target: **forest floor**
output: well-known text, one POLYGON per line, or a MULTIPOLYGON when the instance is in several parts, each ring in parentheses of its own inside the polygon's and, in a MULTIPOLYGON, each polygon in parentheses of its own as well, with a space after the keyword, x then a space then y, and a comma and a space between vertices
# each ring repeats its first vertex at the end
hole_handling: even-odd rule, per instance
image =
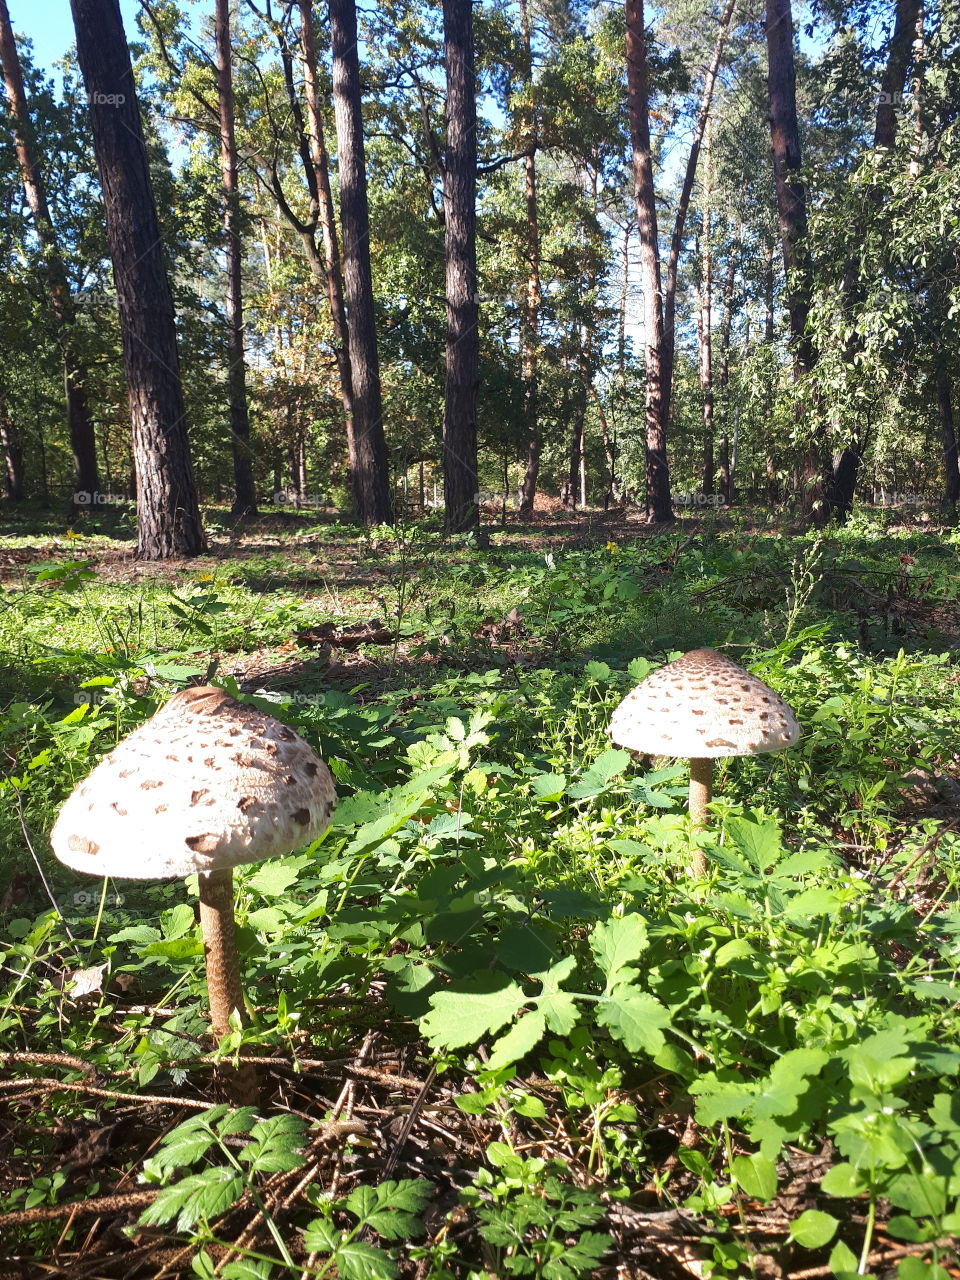
POLYGON ((33 508, 0 524, 0 887, 0 1277, 388 1278, 774 1276, 939 1280, 960 1274, 960 586, 957 530, 901 512, 861 510, 846 528, 819 533, 748 510, 685 516, 670 528, 647 528, 636 513, 542 514, 532 527, 491 525, 478 537, 445 538, 427 522, 362 533, 326 514, 277 512, 242 530, 209 511, 210 554, 185 563, 140 564, 122 512, 68 526, 33 508), (330 831, 306 851, 239 872, 237 909, 250 1023, 225 1049, 258 1067, 261 1105, 237 1112, 221 1100, 208 1031, 194 883, 91 882, 58 865, 47 840, 59 804, 112 745, 185 684, 212 680, 293 725, 330 764, 341 800, 330 831), (721 763, 708 836, 690 830, 684 762, 646 760, 612 748, 605 727, 618 700, 654 666, 700 645, 718 648, 772 685, 795 709, 804 734, 789 753, 721 763), (705 848, 707 877, 691 874, 691 853, 705 848))

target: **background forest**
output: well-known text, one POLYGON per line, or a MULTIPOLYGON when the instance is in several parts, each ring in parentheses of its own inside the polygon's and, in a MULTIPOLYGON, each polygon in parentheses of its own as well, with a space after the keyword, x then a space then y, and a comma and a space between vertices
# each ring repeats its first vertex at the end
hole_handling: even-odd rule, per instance
MULTIPOLYGON (((477 491, 489 511, 530 510, 537 491, 576 507, 633 499, 662 520, 671 510, 649 493, 648 460, 665 439, 673 507, 744 499, 847 514, 853 488, 866 501, 956 503, 959 485, 953 417, 957 359, 957 11, 950 6, 821 4, 798 16, 796 36, 767 68, 772 30, 793 29, 789 7, 669 5, 640 17, 642 86, 626 83, 624 11, 613 5, 523 3, 480 7, 471 15, 478 128, 452 150, 448 130, 472 104, 448 97, 440 10, 391 3, 359 14, 364 166, 350 181, 366 190, 373 292, 367 341, 348 337, 340 265, 353 231, 340 224, 338 166, 326 16, 303 6, 241 4, 230 17, 170 3, 143 4, 131 47, 167 268, 172 282, 189 437, 200 495, 216 503, 356 506, 366 520, 443 503, 442 430, 478 433, 477 491), (476 403, 458 405, 444 379, 448 321, 452 183, 476 165, 476 325, 476 403), (345 414, 369 412, 343 399, 351 375, 381 395, 384 435, 367 504, 351 492, 345 414), (236 448, 253 468, 236 500, 236 448)), ((5 116, 2 298, 4 360, 0 404, 8 494, 116 504, 136 492, 120 353, 121 335, 83 81, 70 57, 55 83, 19 43, 32 165, 44 184, 49 230, 40 236, 17 167, 15 110, 5 116), (62 408, 64 348, 86 400, 91 441, 73 455, 62 408), (60 264, 60 303, 50 306, 52 258, 60 264)), ((473 509, 455 512, 454 526, 474 521, 473 509)), ((473 346, 454 334, 454 353, 473 346)))

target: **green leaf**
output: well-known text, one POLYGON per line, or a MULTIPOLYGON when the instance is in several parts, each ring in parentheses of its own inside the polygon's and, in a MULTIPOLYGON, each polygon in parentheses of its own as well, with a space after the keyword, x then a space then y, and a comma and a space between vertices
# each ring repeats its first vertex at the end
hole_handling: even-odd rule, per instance
POLYGON ((827 1213, 816 1210, 805 1210, 789 1226, 789 1237, 804 1248, 815 1249, 825 1245, 833 1238, 840 1221, 827 1213))
POLYGON ((396 1264, 389 1254, 375 1246, 362 1242, 350 1242, 339 1247, 333 1255, 340 1280, 394 1280, 399 1275, 396 1264))
POLYGON ((567 780, 565 774, 545 773, 534 776, 530 781, 534 796, 542 803, 559 799, 562 795, 567 785, 567 780))
POLYGON ((289 1171, 300 1167, 304 1162, 304 1156, 296 1149, 303 1146, 306 1140, 306 1123, 299 1117, 287 1113, 270 1117, 255 1124, 251 1130, 251 1141, 240 1151, 240 1159, 251 1166, 252 1170, 259 1172, 271 1172, 289 1171))
POLYGON ((625 969, 645 951, 648 945, 647 927, 641 916, 634 913, 619 917, 614 917, 597 925, 591 935, 590 946, 598 965, 607 979, 606 991, 610 992, 625 969))
POLYGON ((842 1162, 833 1166, 825 1173, 820 1185, 822 1191, 829 1195, 837 1197, 851 1197, 860 1195, 868 1190, 868 1185, 859 1172, 852 1164, 842 1162))
POLYGON ((755 870, 760 873, 764 873, 778 862, 783 853, 780 831, 774 820, 759 822, 744 818, 732 817, 725 823, 725 830, 740 851, 755 870))
POLYGON ((141 955, 146 956, 156 956, 180 960, 204 954, 203 942, 198 938, 182 938, 153 942, 141 948, 141 955))
POLYGON ((896 1280, 951 1280, 951 1273, 936 1263, 920 1257, 912 1256, 900 1259, 896 1276, 896 1280))
POLYGON ((330 1220, 326 1218, 317 1218, 308 1223, 304 1229, 304 1246, 308 1251, 321 1253, 332 1254, 340 1244, 342 1237, 340 1233, 330 1220))
POLYGON ((856 1256, 850 1248, 842 1241, 838 1241, 831 1252, 828 1263, 838 1280, 847 1280, 847 1277, 856 1277, 858 1273, 858 1261, 856 1256))
POLYGON ((631 762, 630 752, 615 748, 610 748, 603 752, 583 774, 580 781, 567 787, 567 794, 575 799, 585 799, 594 797, 604 790, 611 780, 624 771, 631 762))
POLYGON ((574 997, 565 991, 557 990, 548 992, 537 999, 537 1008, 544 1017, 549 1029, 559 1035, 568 1035, 579 1019, 580 1014, 574 997))
POLYGON ((776 1195, 778 1183, 776 1165, 774 1161, 757 1153, 749 1155, 736 1156, 731 1163, 731 1171, 738 1184, 746 1194, 756 1200, 766 1203, 776 1195))
POLYGON ((661 1029, 670 1025, 670 1013, 657 999, 645 993, 631 992, 629 988, 622 988, 609 996, 602 998, 598 1005, 597 1018, 600 1024, 607 1027, 616 1038, 622 1041, 631 1053, 643 1051, 652 1057, 661 1050, 666 1040, 661 1029))
POLYGON ((305 860, 284 860, 267 861, 244 882, 247 888, 266 897, 281 896, 298 878, 305 860))
POLYGON ((543 1012, 539 1009, 524 1015, 493 1045, 486 1069, 492 1071, 498 1071, 519 1061, 540 1041, 546 1031, 546 1022, 543 1012))
POLYGON ((165 938, 171 940, 180 938, 194 927, 195 921, 193 908, 186 904, 182 903, 161 914, 161 927, 165 938))
POLYGON ((157 1225, 175 1220, 178 1231, 187 1231, 201 1220, 208 1221, 231 1209, 242 1193, 244 1185, 241 1177, 228 1167, 215 1167, 182 1179, 171 1187, 162 1189, 156 1200, 141 1213, 140 1222, 144 1225, 157 1225))
POLYGON ((502 977, 491 974, 488 978, 445 988, 435 993, 430 1000, 430 1011, 420 1022, 421 1031, 433 1048, 456 1048, 474 1043, 485 1035, 497 1030, 513 1018, 527 1001, 525 994, 515 982, 504 983, 502 977))

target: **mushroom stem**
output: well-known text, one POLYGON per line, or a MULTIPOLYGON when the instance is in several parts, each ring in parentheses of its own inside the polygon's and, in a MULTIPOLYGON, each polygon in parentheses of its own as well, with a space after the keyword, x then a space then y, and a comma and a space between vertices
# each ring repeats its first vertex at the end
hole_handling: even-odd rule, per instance
MULTIPOLYGON (((702 830, 707 826, 708 818, 707 808, 712 796, 713 758, 692 758, 690 762, 690 779, 688 805, 694 831, 702 830)), ((707 861, 705 853, 699 849, 694 852, 692 868, 693 873, 699 876, 705 875, 707 871, 707 861)))
MULTIPOLYGON (((246 1022, 235 936, 232 869, 225 868, 199 874, 200 919, 206 960, 206 970, 211 1021, 218 1042, 231 1031, 230 1018, 236 1009, 242 1022, 246 1022)), ((217 1076, 225 1092, 240 1105, 251 1105, 257 1102, 257 1086, 255 1069, 249 1064, 240 1064, 237 1068, 222 1066, 218 1071, 217 1076)))

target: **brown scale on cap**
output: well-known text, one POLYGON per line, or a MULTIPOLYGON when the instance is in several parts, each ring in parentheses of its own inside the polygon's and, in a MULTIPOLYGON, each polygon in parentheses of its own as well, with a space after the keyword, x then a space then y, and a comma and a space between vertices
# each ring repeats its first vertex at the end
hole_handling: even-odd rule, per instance
POLYGON ((792 710, 774 691, 744 669, 711 649, 695 650, 653 672, 624 699, 611 718, 610 731, 615 742, 630 749, 654 755, 699 758, 755 754, 780 750, 793 745, 800 733, 792 710))

